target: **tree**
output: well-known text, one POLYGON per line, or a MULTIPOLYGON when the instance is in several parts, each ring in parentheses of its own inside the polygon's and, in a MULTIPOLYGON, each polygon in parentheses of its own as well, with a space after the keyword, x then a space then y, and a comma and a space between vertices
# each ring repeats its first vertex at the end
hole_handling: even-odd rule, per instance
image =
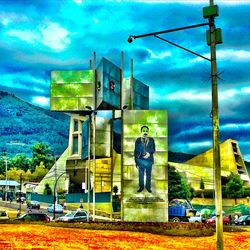
POLYGON ((7 171, 7 175, 9 180, 14 180, 18 182, 20 182, 20 177, 22 174, 22 179, 24 179, 25 174, 24 170, 19 169, 15 168, 12 168, 7 171))
POLYGON ((231 173, 228 177, 228 181, 226 185, 226 189, 225 191, 228 198, 234 198, 235 202, 236 205, 237 203, 237 198, 241 198, 243 195, 244 194, 243 181, 241 180, 239 175, 231 172, 231 173))
POLYGON ((12 158, 9 160, 9 164, 7 164, 11 167, 24 170, 24 171, 28 171, 26 170, 30 169, 31 163, 31 159, 25 156, 27 155, 24 154, 18 154, 16 155, 12 158))
POLYGON ((113 191, 115 195, 116 197, 118 192, 118 187, 116 186, 113 187, 113 191))
POLYGON ((38 182, 42 180, 44 176, 48 173, 48 169, 46 169, 43 163, 44 162, 40 162, 40 165, 38 166, 36 166, 35 170, 32 174, 32 179, 33 181, 37 181, 38 182))
POLYGON ((194 188, 190 185, 189 186, 190 196, 190 200, 191 200, 195 197, 196 193, 194 188))
POLYGON ((52 153, 51 149, 47 144, 43 143, 36 143, 32 148, 33 155, 31 171, 32 172, 34 171, 36 166, 39 166, 42 161, 45 167, 45 168, 49 169, 53 166, 54 162, 54 159, 52 155, 50 154, 52 153))
POLYGON ((201 197, 204 198, 204 193, 205 185, 203 179, 204 178, 201 178, 200 183, 201 197))
POLYGON ((205 185, 203 179, 204 178, 201 178, 200 183, 200 189, 203 190, 205 189, 205 185))
POLYGON ((118 187, 116 186, 113 187, 113 193, 114 191, 115 195, 113 195, 112 200, 112 204, 113 212, 120 212, 121 208, 121 200, 119 196, 117 195, 118 191, 118 187))
POLYGON ((43 194, 46 195, 52 195, 52 190, 48 183, 46 183, 45 186, 43 194))
POLYGON ((8 164, 10 159, 5 155, 7 154, 1 153, 0 156, 0 174, 5 176, 6 174, 6 165, 5 161, 7 158, 7 164, 8 164))
POLYGON ((191 194, 190 193, 189 187, 187 183, 186 178, 179 173, 174 167, 170 166, 168 169, 168 196, 169 200, 171 200, 175 198, 186 199, 190 199, 191 194))

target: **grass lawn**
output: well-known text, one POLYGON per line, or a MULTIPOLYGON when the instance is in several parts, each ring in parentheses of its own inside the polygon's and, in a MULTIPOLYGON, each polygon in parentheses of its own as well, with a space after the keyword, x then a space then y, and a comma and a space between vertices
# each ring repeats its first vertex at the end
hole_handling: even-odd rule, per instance
POLYGON ((8 214, 8 215, 10 218, 11 219, 15 218, 17 214, 17 210, 16 209, 8 208, 0 206, 0 210, 5 210, 8 214))
MULTIPOLYGON (((45 225, 19 224, 0 224, 0 249, 75 249, 113 249, 117 250, 122 249, 169 249, 173 250, 178 249, 216 249, 216 236, 198 237, 182 237, 159 235, 148 233, 138 232, 98 230, 94 230, 71 228, 52 227, 45 225)), ((250 229, 244 232, 224 233, 224 249, 228 249, 237 250, 250 248, 250 229)))

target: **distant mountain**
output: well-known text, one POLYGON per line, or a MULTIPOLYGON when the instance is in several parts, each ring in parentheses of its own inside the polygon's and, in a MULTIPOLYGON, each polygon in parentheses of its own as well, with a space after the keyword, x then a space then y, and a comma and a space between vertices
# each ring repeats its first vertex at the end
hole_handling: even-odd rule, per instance
POLYGON ((179 152, 173 152, 169 151, 168 154, 168 161, 173 162, 179 163, 183 163, 196 156, 197 155, 183 153, 179 152))
POLYGON ((64 113, 54 112, 38 107, 20 99, 13 94, 6 92, 0 91, 0 138, 1 136, 0 145, 0 153, 6 150, 8 155, 13 155, 19 153, 25 153, 28 155, 32 155, 31 146, 38 142, 46 142, 52 149, 54 154, 57 155, 63 153, 66 148, 68 143, 69 123, 69 116, 64 113))

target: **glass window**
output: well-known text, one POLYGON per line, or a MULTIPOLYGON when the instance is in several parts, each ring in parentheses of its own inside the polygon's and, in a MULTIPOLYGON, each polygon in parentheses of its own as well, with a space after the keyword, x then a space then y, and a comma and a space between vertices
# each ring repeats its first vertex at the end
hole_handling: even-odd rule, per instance
POLYGON ((78 120, 74 120, 74 132, 77 132, 78 130, 78 120))
POLYGON ((78 216, 86 216, 88 215, 84 212, 79 212, 75 215, 78 216))
POLYGON ((78 136, 74 136, 73 139, 73 152, 71 153, 75 154, 78 154, 78 136))

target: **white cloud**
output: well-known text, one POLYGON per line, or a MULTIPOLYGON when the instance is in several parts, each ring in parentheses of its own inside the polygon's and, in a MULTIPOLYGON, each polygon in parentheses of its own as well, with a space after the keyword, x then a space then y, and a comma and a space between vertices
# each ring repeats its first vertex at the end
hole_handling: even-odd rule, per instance
POLYGON ((204 142, 200 141, 202 142, 197 142, 187 143, 187 146, 191 149, 195 148, 208 147, 208 148, 212 146, 212 142, 210 141, 202 141, 204 142))
MULTIPOLYGON (((208 0, 126 0, 127 2, 131 1, 133 2, 146 3, 150 4, 163 3, 165 4, 170 3, 174 3, 191 4, 205 4, 205 6, 207 6, 209 5, 208 0)), ((247 0, 216 0, 215 4, 235 5, 244 4, 249 4, 249 1, 247 0)))
MULTIPOLYGON (((229 49, 225 49, 223 50, 217 50, 216 56, 217 58, 217 60, 234 61, 250 61, 250 51, 248 50, 239 50, 229 49)), ((188 61, 191 63, 194 63, 199 62, 205 60, 201 58, 196 58, 188 61)), ((209 53, 202 55, 205 57, 210 58, 210 54, 209 53)))
POLYGON ((172 143, 168 146, 170 146, 170 151, 181 152, 189 153, 191 154, 195 154, 203 152, 210 149, 212 146, 212 141, 208 141, 190 142, 185 142, 181 141, 183 142, 178 142, 172 143))
POLYGON ((221 91, 218 93, 219 99, 220 100, 227 100, 234 97, 239 94, 239 91, 235 89, 230 89, 225 91, 221 91))
POLYGON ((10 72, 12 73, 6 73, 2 74, 1 79, 2 80, 1 85, 13 88, 13 89, 16 88, 27 90, 33 90, 39 92, 44 92, 43 88, 45 85, 45 87, 49 86, 49 83, 50 79, 44 80, 43 78, 35 77, 31 75, 29 73, 19 72, 15 72, 17 73, 10 72), (19 82, 19 80, 22 80, 22 82, 19 82))
POLYGON ((167 57, 171 56, 171 52, 169 51, 162 52, 157 54, 152 51, 153 50, 147 49, 146 49, 150 54, 151 58, 156 59, 163 59, 167 57))
POLYGON ((241 89, 242 94, 243 93, 247 93, 246 94, 250 93, 250 87, 245 87, 241 89))
POLYGON ((39 34, 36 33, 30 30, 9 30, 9 31, 5 33, 9 36, 20 38, 19 39, 27 42, 33 44, 39 40, 40 38, 39 34))
POLYGON ((245 129, 249 129, 250 127, 250 123, 240 124, 235 124, 231 123, 233 124, 226 124, 221 126, 220 125, 221 129, 230 130, 234 130, 245 129))
POLYGON ((165 57, 169 57, 171 56, 171 52, 169 51, 162 52, 157 54, 152 51, 153 50, 147 49, 145 49, 149 52, 150 56, 150 59, 148 59, 144 62, 147 63, 153 62, 152 61, 152 59, 161 60, 167 58, 165 57))
POLYGON ((50 23, 50 24, 40 30, 42 34, 42 43, 46 46, 52 49, 58 50, 62 50, 64 49, 70 44, 71 40, 68 38, 69 32, 58 24, 56 23, 50 23))
POLYGON ((9 18, 3 18, 1 22, 4 26, 6 26, 11 22, 9 18))
POLYGON ((250 154, 246 154, 244 155, 243 156, 244 160, 250 162, 250 154))
POLYGON ((44 107, 48 107, 49 105, 49 98, 42 96, 34 96, 32 99, 32 103, 36 105, 44 107))
POLYGON ((75 1, 75 3, 80 5, 81 4, 83 3, 83 0, 73 0, 74 3, 75 1))
POLYGON ((196 135, 201 133, 205 131, 210 131, 212 127, 207 125, 208 126, 201 125, 203 126, 193 126, 191 129, 187 130, 183 130, 176 135, 177 138, 182 137, 184 137, 188 135, 196 135))
POLYGON ((172 94, 168 94, 163 98, 170 100, 199 100, 204 101, 211 100, 211 95, 207 93, 198 93, 195 91, 179 91, 172 94))

